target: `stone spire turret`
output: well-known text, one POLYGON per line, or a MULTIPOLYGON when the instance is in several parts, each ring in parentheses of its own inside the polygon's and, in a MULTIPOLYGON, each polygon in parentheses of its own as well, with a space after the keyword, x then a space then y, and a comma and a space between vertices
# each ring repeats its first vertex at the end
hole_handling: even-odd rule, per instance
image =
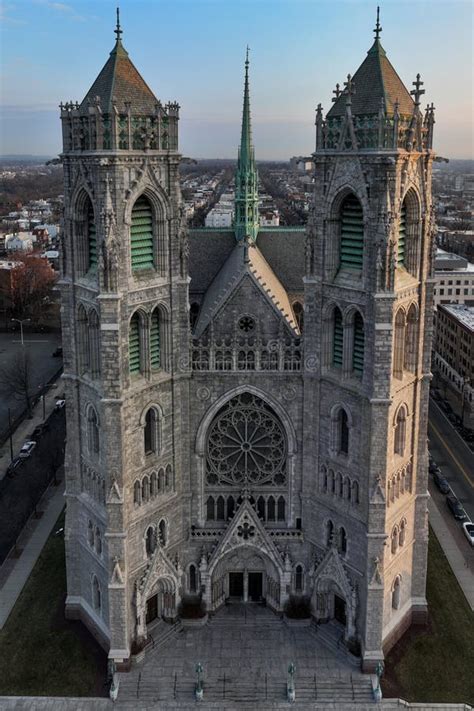
POLYGON ((258 217, 258 176, 255 163, 254 149, 252 144, 249 89, 249 79, 248 75, 249 61, 248 55, 249 49, 247 48, 245 67, 245 79, 241 137, 235 181, 235 236, 238 241, 249 238, 254 243, 257 237, 259 224, 258 217))

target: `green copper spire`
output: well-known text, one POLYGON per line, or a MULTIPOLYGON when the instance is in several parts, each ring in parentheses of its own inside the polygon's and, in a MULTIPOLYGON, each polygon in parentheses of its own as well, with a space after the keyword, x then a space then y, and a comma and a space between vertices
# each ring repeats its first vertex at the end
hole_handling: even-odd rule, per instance
POLYGON ((245 76, 241 139, 235 181, 235 236, 238 241, 248 238, 254 243, 257 238, 259 225, 258 216, 258 176, 255 163, 254 149, 252 145, 248 72, 249 66, 249 50, 247 46, 245 66, 245 76))

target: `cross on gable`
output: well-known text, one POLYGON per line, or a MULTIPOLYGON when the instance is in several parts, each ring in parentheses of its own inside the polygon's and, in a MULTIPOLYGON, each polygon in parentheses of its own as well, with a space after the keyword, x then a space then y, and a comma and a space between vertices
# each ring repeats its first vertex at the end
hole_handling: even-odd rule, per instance
POLYGON ((340 88, 340 84, 338 83, 336 85, 336 89, 332 93, 336 95, 332 98, 332 102, 336 102, 339 97, 342 93, 341 89, 340 88))
POLYGON ((347 80, 344 84, 344 91, 343 93, 349 98, 353 95, 355 94, 355 87, 354 83, 350 74, 347 75, 347 80))
POLYGON ((426 92, 420 88, 425 84, 421 80, 421 75, 418 73, 416 77, 416 81, 412 83, 415 88, 409 93, 414 96, 415 101, 415 105, 418 107, 420 104, 420 96, 426 92))

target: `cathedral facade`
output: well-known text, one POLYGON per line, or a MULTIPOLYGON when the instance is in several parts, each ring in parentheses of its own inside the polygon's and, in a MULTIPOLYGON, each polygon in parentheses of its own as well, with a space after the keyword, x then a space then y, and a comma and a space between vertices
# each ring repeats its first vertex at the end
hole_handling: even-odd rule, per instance
POLYGON ((261 228, 258 222, 258 179, 251 133, 248 56, 246 62, 241 142, 235 178, 235 223, 232 229, 187 229, 179 187, 178 103, 161 104, 135 68, 122 43, 120 26, 111 55, 82 103, 61 104, 65 205, 61 288, 67 418, 66 493, 67 616, 82 620, 121 667, 126 669, 133 651, 144 647, 155 625, 178 620, 182 601, 201 599, 210 615, 228 600, 265 604, 280 614, 290 600, 307 599, 316 622, 336 627, 351 650, 360 650, 362 669, 370 671, 409 625, 426 617, 427 511, 427 424, 432 312, 432 231, 431 187, 433 107, 420 111, 421 80, 408 92, 384 53, 377 24, 374 43, 355 75, 335 90, 332 108, 324 115, 320 104, 316 113, 314 200, 306 228, 261 228))

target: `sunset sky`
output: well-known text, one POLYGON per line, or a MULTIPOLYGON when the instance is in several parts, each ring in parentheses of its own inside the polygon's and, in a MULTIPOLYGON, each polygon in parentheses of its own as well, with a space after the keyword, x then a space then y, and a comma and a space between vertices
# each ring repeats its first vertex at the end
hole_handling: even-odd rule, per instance
MULTIPOLYGON (((320 101, 327 112, 336 82, 342 83, 348 73, 354 74, 372 43, 377 3, 350 0, 120 0, 123 43, 141 74, 161 101, 176 100, 181 104, 180 151, 195 158, 235 158, 239 138, 245 47, 250 44, 251 109, 257 159, 288 159, 291 155, 310 154, 314 149, 314 108, 320 101)), ((60 151, 59 101, 82 100, 114 46, 115 0, 70 0, 61 3, 48 0, 8 0, 2 4, 1 57, 2 153, 54 155, 60 151)), ((473 158, 473 70, 472 3, 468 0, 433 0, 425 1, 382 0, 381 5, 382 45, 408 89, 419 71, 425 84, 424 102, 434 102, 436 108, 435 149, 441 155, 453 158, 473 158)))

